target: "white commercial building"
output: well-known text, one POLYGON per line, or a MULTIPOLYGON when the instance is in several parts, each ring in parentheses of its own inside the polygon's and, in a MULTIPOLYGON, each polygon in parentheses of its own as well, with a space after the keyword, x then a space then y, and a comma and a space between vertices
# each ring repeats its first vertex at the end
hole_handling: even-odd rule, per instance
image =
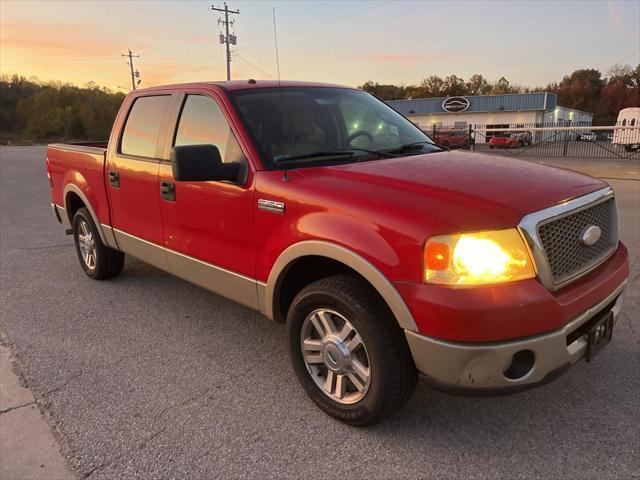
POLYGON ((395 100, 385 102, 390 106, 407 117, 422 129, 428 132, 437 129, 472 129, 477 132, 475 142, 482 143, 496 133, 491 131, 485 132, 485 129, 528 128, 550 126, 591 126, 593 118, 593 114, 557 105, 557 96, 549 92, 536 92, 532 93, 438 98, 395 100))

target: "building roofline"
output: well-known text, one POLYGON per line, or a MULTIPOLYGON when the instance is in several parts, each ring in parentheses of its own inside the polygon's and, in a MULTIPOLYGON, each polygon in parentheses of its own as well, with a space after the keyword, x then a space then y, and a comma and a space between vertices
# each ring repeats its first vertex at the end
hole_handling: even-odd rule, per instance
POLYGON ((537 91, 535 92, 518 93, 498 94, 476 95, 457 95, 446 97, 425 97, 404 99, 388 100, 384 102, 402 102, 424 100, 445 100, 452 97, 462 97, 471 99, 475 98, 498 97, 516 96, 533 95, 545 94, 546 95, 553 95, 557 97, 556 93, 545 91, 537 91))

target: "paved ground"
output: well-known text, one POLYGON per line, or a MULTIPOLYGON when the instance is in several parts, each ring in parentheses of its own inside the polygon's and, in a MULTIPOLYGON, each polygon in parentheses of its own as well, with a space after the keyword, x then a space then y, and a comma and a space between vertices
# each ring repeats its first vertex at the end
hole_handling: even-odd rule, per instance
POLYGON ((420 384, 410 403, 388 423, 368 430, 349 428, 325 416, 308 400, 294 379, 284 347, 284 327, 269 322, 256 313, 131 259, 121 277, 101 284, 82 275, 70 238, 65 236, 49 211, 49 191, 43 168, 42 147, 8 147, 0 150, 0 263, 1 324, 23 366, 28 384, 40 395, 79 476, 93 478, 246 478, 535 478, 626 479, 640 476, 640 374, 640 297, 638 261, 640 250, 640 181, 610 180, 617 192, 622 222, 622 235, 632 253, 633 271, 626 306, 611 343, 592 364, 580 363, 556 383, 512 397, 475 399, 446 396, 420 384))
POLYGON ((74 478, 59 448, 58 442, 52 432, 49 424, 40 411, 33 393, 22 385, 12 361, 9 348, 3 345, 0 337, 0 477, 4 480, 20 480, 24 479, 35 480, 64 480, 74 478))

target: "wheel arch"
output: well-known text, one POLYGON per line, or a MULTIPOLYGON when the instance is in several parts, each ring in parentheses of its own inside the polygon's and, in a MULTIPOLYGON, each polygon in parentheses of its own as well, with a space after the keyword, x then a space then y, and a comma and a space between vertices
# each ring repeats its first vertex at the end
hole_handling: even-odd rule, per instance
MULTIPOLYGON (((271 269, 267 282, 262 289, 261 301, 265 315, 279 323, 284 323, 286 317, 281 310, 280 305, 284 285, 292 268, 296 263, 308 258, 325 259, 330 263, 329 274, 337 268, 344 268, 339 273, 349 270, 355 272, 371 284, 393 313, 400 327, 412 331, 418 331, 414 319, 404 301, 391 282, 385 277, 383 273, 366 259, 349 249, 333 243, 324 241, 309 240, 297 243, 289 247, 281 253, 271 269)), ((326 277, 330 275, 322 275, 318 278, 326 277)))
POLYGON ((96 215, 94 210, 89 200, 80 188, 74 184, 68 182, 63 191, 64 206, 69 220, 70 225, 73 225, 73 217, 75 213, 79 208, 86 207, 90 214, 97 229, 103 244, 111 246, 115 242, 108 242, 101 223, 96 215), (78 206, 77 201, 80 201, 82 205, 78 206))

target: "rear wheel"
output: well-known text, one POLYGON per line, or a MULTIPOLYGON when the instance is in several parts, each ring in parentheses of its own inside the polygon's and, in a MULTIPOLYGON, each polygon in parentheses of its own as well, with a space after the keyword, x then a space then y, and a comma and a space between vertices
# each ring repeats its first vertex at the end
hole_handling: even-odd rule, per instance
POLYGON ((289 351, 294 370, 300 383, 310 397, 324 412, 345 423, 356 426, 364 426, 376 423, 394 413, 408 399, 415 388, 417 376, 403 333, 389 309, 371 286, 356 275, 339 275, 317 281, 303 289, 293 300, 287 319, 289 351))
POLYGON ((125 256, 124 253, 107 247, 102 241, 92 218, 89 212, 86 208, 80 208, 73 217, 73 232, 76 249, 81 265, 86 274, 92 278, 99 280, 108 279, 117 276, 123 269, 125 256))

